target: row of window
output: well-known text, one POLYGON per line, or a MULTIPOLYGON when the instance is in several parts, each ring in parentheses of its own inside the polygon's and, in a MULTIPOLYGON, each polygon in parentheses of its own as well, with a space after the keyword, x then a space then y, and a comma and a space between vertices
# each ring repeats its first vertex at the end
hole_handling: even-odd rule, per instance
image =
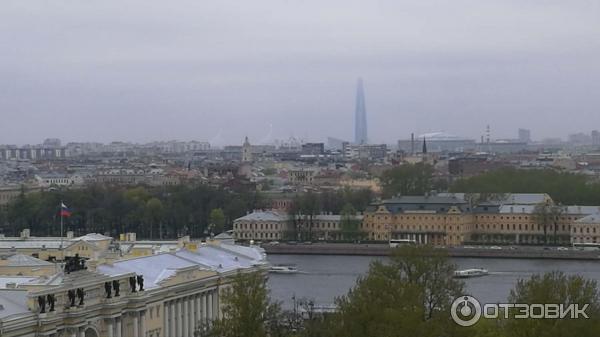
MULTIPOLYGON (((263 223, 259 224, 253 223, 248 224, 247 222, 242 224, 234 224, 233 229, 241 229, 272 230, 276 230, 283 229, 283 224, 271 223, 263 223)), ((318 222, 313 224, 313 228, 330 229, 334 229, 340 227, 339 223, 333 222, 328 222, 326 223, 322 222, 320 223, 318 222)))
MULTIPOLYGON (((445 220, 448 218, 445 216, 441 217, 437 216, 401 216, 391 216, 390 219, 397 220, 408 220, 412 218, 413 220, 417 219, 422 220, 438 220, 442 219, 445 220)), ((499 216, 497 217, 501 220, 507 219, 505 220, 529 220, 531 216, 499 216)), ((485 219, 497 219, 496 215, 476 215, 475 218, 476 220, 485 219)), ((556 216, 555 220, 569 221, 578 219, 570 216, 556 216)), ((366 218, 375 218, 378 220, 388 220, 388 216, 374 215, 365 215, 366 218)), ((449 217, 452 219, 456 217, 449 217)))
MULTIPOLYGON (((436 230, 441 231, 445 230, 443 225, 403 225, 405 224, 397 225, 384 225, 371 223, 367 223, 362 225, 362 229, 370 229, 374 230, 376 229, 380 231, 383 230, 420 230, 418 231, 427 230, 436 230)), ((459 224, 455 227, 451 224, 447 229, 451 231, 455 228, 460 231, 461 227, 459 224)))
MULTIPOLYGON (((480 224, 475 224, 475 229, 485 229, 489 230, 490 229, 494 230, 498 229, 503 230, 508 230, 517 231, 515 230, 524 231, 543 231, 543 225, 539 224, 498 224, 500 225, 494 224, 484 224, 486 225, 480 224)), ((557 230, 570 231, 570 225, 566 225, 562 224, 563 225, 557 225, 557 230)), ((548 230, 552 229, 553 231, 554 226, 549 224, 546 228, 548 230)))
POLYGON ((268 229, 273 230, 277 230, 281 228, 279 227, 283 228, 283 224, 273 223, 262 223, 258 224, 254 223, 247 224, 249 223, 244 223, 240 224, 234 224, 234 229, 259 229, 264 230, 268 229))
MULTIPOLYGON (((392 220, 427 220, 440 221, 442 220, 447 221, 445 220, 452 221, 458 221, 459 217, 455 216, 449 216, 451 217, 445 216, 393 216, 389 218, 392 220)), ((375 218, 378 220, 388 220, 388 216, 373 216, 365 215, 365 218, 375 218)))
POLYGON ((271 233, 265 233, 260 232, 256 233, 236 233, 236 237, 243 239, 278 239, 282 238, 280 233, 275 233, 269 232, 271 233))
MULTIPOLYGON (((474 224, 475 229, 499 230, 526 231, 543 231, 543 226, 539 224, 474 224)), ((362 224, 363 229, 380 230, 411 230, 444 230, 444 226, 440 225, 392 225, 383 225, 371 223, 362 224)), ((565 225, 563 224, 558 226, 557 230, 567 231, 571 231, 571 225, 565 225)), ((451 225, 447 228, 450 232, 454 229, 461 230, 462 226, 458 225, 455 226, 451 225)), ((553 228, 553 225, 548 225, 545 229, 553 228)), ((593 233, 596 233, 596 228, 593 228, 593 233)), ((587 230, 589 234, 589 226, 587 230)))
MULTIPOLYGON (((585 227, 585 232, 589 234, 590 232, 590 227, 585 227)), ((584 227, 579 227, 579 233, 583 233, 584 231, 584 227)), ((594 227, 592 227, 592 231, 591 232, 595 234, 596 232, 596 228, 594 227)), ((577 233, 577 227, 574 227, 573 229, 573 233, 577 233)))

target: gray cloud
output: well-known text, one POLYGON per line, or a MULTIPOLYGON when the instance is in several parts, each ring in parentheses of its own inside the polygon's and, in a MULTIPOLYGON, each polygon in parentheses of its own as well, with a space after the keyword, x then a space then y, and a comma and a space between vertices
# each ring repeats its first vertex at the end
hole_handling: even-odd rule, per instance
POLYGON ((572 131, 600 128, 600 4, 596 1, 484 1, 468 0, 446 1, 290 1, 114 1, 30 1, 4 0, 0 14, 0 143, 36 143, 47 137, 60 137, 66 140, 109 140, 211 139, 222 129, 224 138, 237 143, 245 134, 259 141, 274 124, 274 137, 286 138, 292 135, 318 140, 328 136, 352 139, 355 83, 357 76, 364 77, 371 140, 392 142, 413 132, 441 130, 477 138, 490 123, 494 137, 513 137, 518 127, 532 127, 535 137, 563 136, 572 131))

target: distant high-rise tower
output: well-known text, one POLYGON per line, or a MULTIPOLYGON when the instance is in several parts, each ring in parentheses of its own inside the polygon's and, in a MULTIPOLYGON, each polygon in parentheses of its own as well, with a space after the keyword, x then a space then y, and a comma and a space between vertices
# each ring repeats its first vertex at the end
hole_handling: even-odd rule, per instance
POLYGON ((360 77, 358 80, 356 99, 355 122, 355 144, 365 144, 368 142, 367 133, 367 123, 365 101, 363 85, 362 79, 360 77))
POLYGON ((529 129, 518 128, 518 138, 520 142, 526 143, 530 143, 531 141, 531 133, 529 129))
POLYGON ((251 145, 247 136, 246 137, 242 147, 242 162, 252 162, 252 149, 251 145))

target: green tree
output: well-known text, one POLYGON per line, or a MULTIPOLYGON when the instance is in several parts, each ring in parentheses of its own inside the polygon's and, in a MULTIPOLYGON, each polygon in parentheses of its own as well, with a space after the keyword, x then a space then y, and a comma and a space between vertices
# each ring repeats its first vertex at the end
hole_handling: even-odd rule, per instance
POLYGON ((222 209, 221 208, 217 208, 211 210, 209 217, 210 224, 213 226, 214 233, 220 233, 224 230, 225 222, 225 215, 222 209))
POLYGON ((240 273, 236 275, 230 287, 224 289, 221 298, 222 304, 222 314, 221 318, 215 321, 210 335, 217 337, 263 337, 277 335, 281 335, 280 331, 281 327, 278 325, 280 312, 278 305, 269 302, 268 291, 264 275, 258 272, 251 273, 240 273), (278 332, 272 334, 271 331, 278 332))
POLYGON ((596 205, 600 204, 600 184, 591 180, 586 176, 579 174, 568 173, 551 170, 521 170, 513 168, 506 168, 483 173, 479 175, 465 179, 461 179, 455 182, 450 188, 450 192, 479 193, 548 193, 556 203, 567 205, 596 205))
POLYGON ((454 267, 443 252, 427 246, 405 246, 393 251, 389 265, 378 261, 372 263, 366 276, 359 278, 355 287, 346 295, 337 300, 339 311, 335 318, 335 323, 332 328, 337 336, 377 337, 382 336, 452 336, 457 327, 449 321, 451 302, 464 293, 464 285, 453 278, 454 267))
POLYGON ((600 329, 600 299, 596 281, 586 279, 577 275, 568 276, 561 272, 552 272, 541 275, 535 275, 527 280, 519 280, 509 296, 509 303, 546 304, 561 304, 565 305, 578 304, 582 309, 584 304, 590 304, 585 311, 589 319, 582 318, 576 319, 565 318, 561 319, 508 319, 504 321, 505 337, 527 337, 531 336, 542 337, 576 336, 580 337, 597 336, 600 329))
POLYGON ((340 220, 341 231, 344 239, 348 239, 353 240, 358 238, 362 236, 362 232, 360 229, 360 220, 357 219, 356 215, 356 211, 352 204, 347 203, 342 210, 340 214, 341 219, 340 220))
POLYGON ((554 205, 549 202, 537 204, 534 208, 533 213, 534 222, 543 228, 544 236, 544 243, 549 245, 548 234, 548 229, 552 230, 552 243, 556 245, 558 242, 558 238, 557 234, 558 228, 558 224, 560 217, 564 212, 564 208, 558 205, 554 205))
POLYGON ((129 231, 137 233, 139 238, 154 237, 158 225, 159 236, 174 238, 185 234, 201 236, 210 222, 210 210, 222 208, 226 215, 225 224, 253 209, 264 207, 261 194, 254 192, 238 192, 199 185, 186 185, 163 187, 140 186, 136 187, 127 187, 96 184, 80 189, 59 189, 37 193, 28 193, 23 189, 21 195, 5 206, 3 231, 10 231, 9 235, 17 235, 25 228, 31 229, 33 235, 60 235, 58 209, 61 199, 73 210, 73 215, 65 221, 65 230, 73 230, 79 234, 94 232, 115 235, 129 231))
POLYGON ((150 239, 154 239, 154 228, 158 223, 159 227, 159 238, 162 238, 162 226, 161 226, 163 214, 164 211, 162 202, 157 197, 153 197, 146 202, 145 213, 145 217, 149 225, 149 235, 150 239))
POLYGON ((383 189, 383 195, 386 197, 391 197, 399 194, 402 195, 422 195, 430 191, 432 187, 433 168, 431 165, 423 163, 418 163, 416 164, 405 164, 386 171, 382 174, 381 181, 383 189))

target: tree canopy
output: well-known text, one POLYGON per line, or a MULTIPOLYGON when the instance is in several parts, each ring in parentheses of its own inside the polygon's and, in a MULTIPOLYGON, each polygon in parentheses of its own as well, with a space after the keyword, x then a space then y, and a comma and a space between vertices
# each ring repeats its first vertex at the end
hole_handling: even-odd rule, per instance
POLYGON ((384 171, 381 177, 381 181, 384 197, 391 197, 399 194, 402 195, 422 195, 428 192, 434 188, 433 169, 431 165, 424 163, 418 163, 416 164, 406 164, 384 171))
POLYGON ((423 247, 404 246, 397 249, 392 255, 390 263, 373 262, 366 276, 360 278, 354 288, 346 295, 338 299, 337 303, 339 310, 331 328, 336 331, 335 336, 361 337, 398 336, 451 336, 451 332, 455 329, 450 320, 450 307, 453 300, 464 293, 464 285, 453 278, 454 267, 443 252, 427 246, 423 247))
POLYGON ((201 185, 194 186, 146 187, 130 187, 94 185, 81 189, 55 190, 29 194, 22 194, 4 208, 0 208, 0 227, 5 234, 18 236, 20 231, 26 228, 31 229, 33 236, 60 235, 59 206, 62 200, 72 211, 72 217, 65 219, 65 230, 74 230, 78 235, 93 232, 106 233, 115 236, 120 233, 135 232, 142 238, 173 238, 183 235, 202 236, 210 222, 214 222, 223 229, 231 225, 232 221, 252 210, 266 207, 264 200, 258 192, 233 192, 201 185))
POLYGON ((553 170, 522 170, 511 168, 506 168, 484 173, 480 175, 456 181, 450 188, 450 192, 481 193, 548 193, 556 203, 567 205, 600 205, 600 184, 589 181, 587 177, 583 175, 570 173, 560 172, 553 170))

